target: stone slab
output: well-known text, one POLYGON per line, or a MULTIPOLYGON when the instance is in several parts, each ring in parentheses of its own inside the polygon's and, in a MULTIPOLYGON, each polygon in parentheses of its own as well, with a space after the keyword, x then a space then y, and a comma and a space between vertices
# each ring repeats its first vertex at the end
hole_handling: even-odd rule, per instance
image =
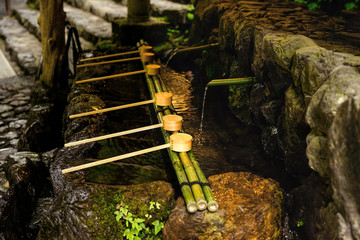
POLYGON ((0 48, 0 79, 4 78, 8 78, 15 77, 16 75, 15 71, 13 69, 3 53, 0 48))
POLYGON ((72 25, 76 27, 78 31, 80 36, 84 37, 85 39, 94 43, 101 42, 99 41, 111 39, 112 33, 111 23, 101 18, 83 10, 73 7, 67 4, 64 4, 64 10, 66 13, 67 19, 72 25))
POLYGON ((35 74, 39 64, 42 50, 40 41, 33 35, 27 31, 24 27, 20 25, 16 19, 5 17, 0 22, 0 35, 4 40, 5 38, 6 48, 9 52, 12 60, 16 62, 27 74, 35 74))

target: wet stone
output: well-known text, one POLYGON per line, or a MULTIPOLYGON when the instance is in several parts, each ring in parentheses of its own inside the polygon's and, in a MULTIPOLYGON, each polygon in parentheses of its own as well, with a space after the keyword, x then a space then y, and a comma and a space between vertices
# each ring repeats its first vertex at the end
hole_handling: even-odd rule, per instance
POLYGON ((10 145, 13 147, 17 147, 19 140, 20 139, 13 139, 10 141, 10 145))
POLYGON ((2 121, 0 121, 0 126, 3 126, 5 123, 2 121))
POLYGON ((10 111, 12 112, 8 112, 1 114, 1 117, 4 118, 14 117, 15 115, 15 111, 10 111))
POLYGON ((1 171, 0 174, 0 193, 5 193, 9 188, 9 182, 6 178, 6 176, 5 172, 1 171))
POLYGON ((8 132, 9 131, 9 127, 7 126, 3 126, 1 127, 0 128, 0 133, 8 132))
MULTIPOLYGON (((2 148, 4 149, 0 149, 0 161, 5 161, 6 157, 8 157, 8 156, 16 153, 17 151, 16 149, 12 148, 2 148)), ((0 166, 1 168, 1 164, 0 162, 0 166)))
POLYGON ((27 121, 28 120, 22 119, 18 120, 14 122, 11 122, 9 125, 10 128, 14 129, 18 129, 25 128, 27 121))
POLYGON ((8 105, 0 105, 0 113, 5 113, 13 109, 14 108, 8 105))
POLYGON ((28 101, 20 100, 14 100, 10 102, 9 105, 16 107, 21 106, 22 106, 28 103, 28 101))
POLYGON ((3 138, 12 140, 13 139, 17 138, 18 136, 19 135, 15 132, 12 131, 7 133, 3 136, 3 138))
POLYGON ((20 106, 16 108, 15 109, 15 113, 17 114, 29 111, 31 107, 31 104, 29 104, 24 106, 20 106))

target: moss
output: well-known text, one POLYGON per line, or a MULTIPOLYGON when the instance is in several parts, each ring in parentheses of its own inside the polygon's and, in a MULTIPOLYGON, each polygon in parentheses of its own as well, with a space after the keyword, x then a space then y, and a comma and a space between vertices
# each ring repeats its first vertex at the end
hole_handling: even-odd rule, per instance
POLYGON ((249 90, 250 86, 242 85, 239 85, 235 86, 230 86, 229 89, 229 98, 228 96, 230 108, 239 119, 243 122, 247 124, 252 124, 253 120, 251 116, 251 111, 252 111, 249 100, 250 100, 250 92, 249 90))
MULTIPOLYGON (((145 225, 149 227, 153 227, 152 223, 157 220, 164 222, 168 217, 170 213, 172 205, 162 202, 160 209, 154 208, 150 209, 151 202, 157 202, 156 198, 152 200, 148 197, 144 199, 139 199, 137 196, 140 190, 135 187, 133 188, 130 186, 119 190, 117 189, 112 189, 101 187, 96 188, 91 194, 91 201, 88 206, 91 216, 85 221, 94 239, 126 239, 123 235, 125 230, 129 227, 126 226, 125 220, 116 221, 116 216, 114 212, 118 210, 122 206, 126 206, 135 218, 141 218, 145 219, 145 225), (151 215, 151 218, 145 217, 151 215)), ((161 233, 159 233, 157 237, 161 237, 161 233)))

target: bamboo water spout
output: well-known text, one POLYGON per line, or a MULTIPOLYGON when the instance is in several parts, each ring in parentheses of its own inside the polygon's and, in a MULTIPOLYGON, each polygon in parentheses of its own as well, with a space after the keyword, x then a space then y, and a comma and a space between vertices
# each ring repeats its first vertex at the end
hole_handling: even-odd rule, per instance
POLYGON ((208 87, 213 86, 220 86, 237 85, 252 84, 257 82, 257 79, 254 77, 249 77, 245 78, 239 78, 221 79, 215 79, 211 81, 207 84, 208 87))
POLYGON ((108 79, 121 77, 134 75, 141 74, 145 73, 149 75, 155 75, 159 74, 160 70, 160 65, 154 64, 150 64, 146 66, 146 70, 142 70, 130 72, 123 73, 112 75, 94 78, 84 80, 80 80, 75 82, 77 84, 91 82, 95 81, 104 80, 108 79))
POLYGON ((178 131, 182 129, 182 118, 181 116, 173 115, 168 115, 163 117, 163 122, 158 124, 150 125, 151 126, 142 127, 115 133, 105 135, 97 137, 86 139, 68 143, 63 146, 66 147, 75 146, 77 145, 103 140, 115 137, 123 136, 126 135, 145 131, 162 127, 164 129, 168 131, 174 131, 172 132, 178 131))
POLYGON ((77 166, 69 168, 62 170, 63 174, 72 172, 93 167, 120 160, 152 152, 164 149, 169 148, 173 151, 180 152, 186 152, 191 150, 192 144, 192 136, 188 134, 180 133, 177 133, 170 135, 170 143, 165 144, 137 151, 130 153, 117 156, 97 161, 77 166))
POLYGON ((148 104, 153 103, 160 106, 167 106, 171 104, 172 100, 172 93, 163 92, 161 93, 155 94, 155 98, 150 100, 143 101, 135 103, 127 104, 113 107, 109 108, 101 109, 87 112, 71 115, 69 117, 70 119, 87 116, 96 114, 100 114, 106 112, 118 110, 132 107, 144 105, 148 104))

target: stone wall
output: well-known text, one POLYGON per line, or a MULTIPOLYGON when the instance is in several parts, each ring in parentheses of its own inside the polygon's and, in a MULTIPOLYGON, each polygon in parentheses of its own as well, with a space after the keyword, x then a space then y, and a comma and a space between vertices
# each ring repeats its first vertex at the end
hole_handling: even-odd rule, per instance
POLYGON ((261 82, 252 86, 232 88, 230 92, 230 106, 240 119, 249 124, 256 125, 263 129, 264 150, 271 157, 283 160, 289 173, 299 178, 306 179, 306 183, 293 191, 293 214, 304 220, 305 233, 309 239, 360 239, 360 201, 359 190, 356 184, 360 179, 360 167, 356 164, 359 158, 359 124, 358 118, 360 87, 360 61, 359 50, 352 42, 355 38, 347 39, 337 37, 347 35, 346 22, 320 12, 310 12, 297 3, 281 2, 219 1, 199 0, 196 10, 196 17, 192 31, 192 41, 197 44, 200 40, 211 41, 217 40, 220 44, 219 59, 221 63, 215 77, 242 77, 255 75, 261 82), (309 194, 313 189, 317 194, 309 194), (296 197, 303 198, 300 202, 296 197), (323 223, 333 223, 327 226, 323 223), (314 184, 322 185, 317 188, 314 184))

